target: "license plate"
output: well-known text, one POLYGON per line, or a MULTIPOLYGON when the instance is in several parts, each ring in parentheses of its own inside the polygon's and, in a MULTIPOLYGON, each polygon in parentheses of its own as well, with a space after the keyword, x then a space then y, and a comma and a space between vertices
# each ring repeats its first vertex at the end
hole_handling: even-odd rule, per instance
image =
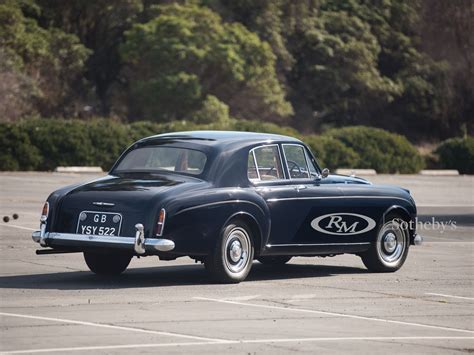
POLYGON ((87 211, 82 211, 79 215, 78 219, 78 223, 76 233, 86 235, 119 236, 122 222, 122 215, 118 213, 105 212, 87 211))

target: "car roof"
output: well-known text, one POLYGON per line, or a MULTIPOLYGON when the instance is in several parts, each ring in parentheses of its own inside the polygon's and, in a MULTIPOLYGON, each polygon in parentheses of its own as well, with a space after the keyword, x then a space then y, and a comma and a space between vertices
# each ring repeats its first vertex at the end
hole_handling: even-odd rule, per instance
POLYGON ((196 143, 207 145, 225 145, 231 143, 257 143, 261 142, 264 143, 281 141, 290 142, 300 142, 300 140, 292 137, 281 135, 265 133, 246 132, 238 131, 186 131, 184 132, 178 132, 162 134, 148 137, 139 141, 141 142, 159 140, 166 140, 168 139, 176 141, 196 141, 196 143))

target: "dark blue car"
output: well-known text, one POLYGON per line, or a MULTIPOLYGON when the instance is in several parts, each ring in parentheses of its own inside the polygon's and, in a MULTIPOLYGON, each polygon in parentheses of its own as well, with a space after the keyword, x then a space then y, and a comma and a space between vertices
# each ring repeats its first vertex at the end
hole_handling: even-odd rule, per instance
POLYGON ((255 259, 264 264, 284 264, 294 256, 331 256, 346 253, 358 254, 368 269, 375 272, 394 272, 403 265, 410 245, 422 243, 415 231, 416 205, 408 190, 396 187, 374 185, 361 178, 333 175, 326 169, 322 170, 306 145, 297 139, 279 135, 239 132, 198 131, 158 135, 142 139, 126 150, 105 177, 80 185, 66 187, 52 193, 43 207, 40 231, 33 233, 33 239, 43 247, 38 253, 83 252, 87 265, 96 274, 119 274, 126 269, 132 257, 157 255, 162 260, 172 260, 182 256, 188 256, 205 264, 206 268, 215 279, 222 282, 240 282, 246 278, 255 259))

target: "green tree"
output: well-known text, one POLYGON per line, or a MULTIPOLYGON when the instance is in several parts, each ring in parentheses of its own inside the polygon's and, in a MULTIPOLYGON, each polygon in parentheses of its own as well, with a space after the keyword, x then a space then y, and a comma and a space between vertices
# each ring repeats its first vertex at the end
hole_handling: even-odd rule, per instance
POLYGON ((95 113, 107 115, 110 113, 111 100, 114 95, 114 89, 121 90, 116 87, 120 79, 119 75, 122 65, 118 50, 123 40, 125 31, 138 21, 143 12, 144 6, 142 0, 96 0, 92 1, 72 0, 65 1, 49 0, 37 0, 42 10, 39 20, 46 27, 56 27, 66 32, 76 35, 83 45, 92 51, 86 62, 85 78, 92 84, 94 91, 93 95, 88 95, 87 99, 89 105, 93 106, 95 113))
POLYGON ((373 125, 404 133, 415 139, 422 139, 428 136, 442 136, 458 130, 462 122, 471 128, 468 118, 472 116, 473 98, 472 79, 472 47, 472 8, 470 0, 448 1, 416 0, 306 0, 302 1, 282 0, 269 1, 261 0, 203 0, 227 19, 241 22, 271 44, 274 52, 278 57, 278 76, 285 85, 296 114, 293 123, 298 128, 308 130, 320 129, 326 125, 340 125, 350 123, 373 125), (449 75, 449 67, 439 59, 448 59, 458 67, 460 75, 449 75), (423 52, 424 47, 428 49, 432 57, 423 52))
MULTIPOLYGON (((405 0, 389 1, 371 0, 367 1, 355 0, 326 0, 321 7, 322 11, 344 12, 359 19, 368 25, 380 48, 375 65, 382 76, 398 85, 398 93, 385 105, 372 107, 369 115, 358 114, 357 123, 372 125, 404 133, 412 139, 424 139, 435 136, 442 136, 449 128, 450 110, 453 106, 453 85, 447 74, 449 67, 448 63, 436 61, 422 51, 420 32, 420 25, 422 9, 420 0, 405 0)), ((427 1, 433 5, 441 3, 443 1, 427 1)))
POLYGON ((297 60, 292 73, 293 85, 298 88, 298 94, 303 95, 311 107, 318 124, 326 122, 335 122, 341 124, 356 122, 360 117, 367 117, 377 107, 381 107, 392 101, 401 91, 400 85, 381 74, 377 67, 378 56, 380 52, 380 47, 375 36, 371 33, 368 24, 342 11, 338 12, 324 11, 319 14, 314 26, 294 35, 301 46, 297 49, 298 55, 297 60))
MULTIPOLYGON (((6 98, 13 97, 18 90, 18 85, 22 86, 22 94, 25 98, 24 102, 31 106, 28 111, 37 111, 44 115, 56 114, 60 112, 64 113, 67 108, 74 100, 74 92, 77 88, 82 75, 85 61, 90 52, 79 41, 77 37, 55 28, 42 28, 33 16, 40 15, 40 8, 32 1, 19 1, 7 0, 0 4, 0 56, 3 60, 0 65, 0 69, 13 84, 0 86, 1 90, 0 97, 6 98)), ((13 112, 16 108, 11 108, 13 114, 7 116, 14 118, 25 113, 19 110, 17 115, 13 112)))
POLYGON ((275 57, 269 45, 239 23, 223 23, 220 17, 210 9, 193 5, 180 5, 175 4, 155 6, 156 16, 144 24, 136 24, 126 35, 126 40, 121 49, 122 57, 127 65, 122 74, 128 79, 130 117, 166 120, 185 118, 193 112, 201 109, 208 94, 214 96, 229 107, 231 115, 238 118, 281 119, 292 113, 291 105, 285 101, 283 89, 276 76, 275 67, 275 57))

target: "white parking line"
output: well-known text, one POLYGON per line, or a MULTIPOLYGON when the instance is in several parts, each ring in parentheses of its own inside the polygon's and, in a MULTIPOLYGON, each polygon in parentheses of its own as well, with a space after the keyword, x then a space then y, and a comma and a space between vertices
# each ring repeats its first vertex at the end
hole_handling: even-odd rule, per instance
POLYGON ((182 338, 198 340, 208 342, 226 342, 228 340, 203 337, 184 334, 161 331, 150 330, 146 329, 129 327, 113 325, 109 324, 88 322, 83 321, 55 318, 11 313, 0 312, 0 316, 5 316, 21 318, 41 320, 62 323, 74 324, 79 325, 120 330, 132 332, 152 334, 157 335, 170 336, 182 338))
POLYGON ((474 334, 474 331, 465 329, 447 327, 417 323, 400 321, 372 317, 368 317, 348 314, 315 310, 296 308, 267 305, 266 305, 223 300, 201 297, 195 297, 193 298, 206 301, 224 303, 252 307, 260 308, 275 309, 292 312, 308 313, 317 314, 328 315, 337 317, 341 317, 373 321, 395 324, 406 325, 426 328, 450 331, 474 334))
POLYGON ((0 226, 4 226, 9 227, 21 229, 31 231, 35 231, 35 229, 21 226, 9 224, 0 224, 0 226))
POLYGON ((439 207, 447 207, 452 208, 456 207, 465 208, 474 208, 474 205, 472 204, 417 204, 417 208, 439 207))
POLYGON ((41 353, 61 352, 74 351, 86 351, 101 350, 124 349, 146 348, 159 347, 189 346, 196 345, 203 345, 222 344, 215 342, 184 342, 182 343, 163 343, 141 344, 112 345, 106 346, 97 346, 75 347, 53 348, 38 349, 24 350, 18 350, 2 352, 0 354, 18 354, 41 353))
POLYGON ((427 295, 431 295, 443 297, 450 298, 461 299, 470 300, 474 300, 474 298, 470 297, 459 296, 443 294, 433 293, 424 293, 427 295))
POLYGON ((80 351, 105 350, 124 349, 150 348, 167 347, 195 346, 208 345, 250 344, 267 343, 265 344, 278 343, 303 342, 314 342, 369 341, 396 341, 419 340, 474 340, 474 337, 430 336, 410 336, 408 337, 332 337, 310 338, 298 338, 264 339, 236 340, 231 340, 223 342, 194 342, 172 343, 160 343, 115 345, 59 348, 54 348, 23 350, 18 350, 2 352, 2 354, 46 353, 55 352, 80 351))

